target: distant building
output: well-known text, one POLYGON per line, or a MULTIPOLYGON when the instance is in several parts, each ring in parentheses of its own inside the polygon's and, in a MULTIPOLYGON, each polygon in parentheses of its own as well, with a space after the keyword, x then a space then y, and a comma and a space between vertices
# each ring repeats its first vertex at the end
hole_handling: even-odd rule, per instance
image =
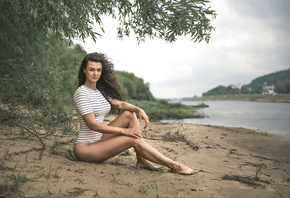
POLYGON ((265 95, 263 94, 274 95, 275 94, 274 89, 275 89, 275 85, 273 84, 274 85, 269 85, 265 84, 267 85, 263 85, 263 89, 262 94, 265 95))
POLYGON ((239 83, 235 85, 234 84, 228 85, 233 89, 241 89, 242 86, 241 83, 239 83))

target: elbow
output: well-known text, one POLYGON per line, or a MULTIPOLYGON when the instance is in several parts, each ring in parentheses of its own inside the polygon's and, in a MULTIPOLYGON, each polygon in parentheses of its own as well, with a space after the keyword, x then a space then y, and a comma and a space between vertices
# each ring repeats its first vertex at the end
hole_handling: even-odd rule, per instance
POLYGON ((90 130, 97 130, 98 128, 98 123, 94 122, 86 122, 87 125, 90 130))
POLYGON ((121 101, 120 101, 114 105, 114 108, 121 110, 123 110, 123 107, 125 102, 121 101))
POLYGON ((94 130, 94 125, 90 123, 87 123, 87 125, 90 130, 94 130))
POLYGON ((87 114, 83 116, 83 118, 87 126, 90 130, 95 130, 99 128, 100 127, 99 123, 95 120, 95 117, 93 113, 89 113, 91 114, 87 114))

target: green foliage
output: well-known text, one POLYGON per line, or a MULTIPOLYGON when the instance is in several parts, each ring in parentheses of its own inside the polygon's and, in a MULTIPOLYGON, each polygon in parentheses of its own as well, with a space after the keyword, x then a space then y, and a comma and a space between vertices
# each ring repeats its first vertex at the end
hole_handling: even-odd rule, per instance
POLYGON ((257 175, 261 175, 261 172, 263 168, 267 168, 263 165, 258 164, 257 166, 256 164, 256 171, 255 176, 249 176, 231 175, 227 174, 222 177, 223 180, 227 180, 240 181, 238 182, 243 183, 256 188, 260 186, 260 187, 265 188, 265 186, 260 183, 263 183, 270 184, 272 180, 266 180, 262 179, 257 175))
POLYGON ((26 173, 22 173, 23 171, 22 165, 21 168, 18 174, 17 175, 13 175, 14 177, 15 183, 16 181, 16 186, 19 187, 21 183, 25 183, 27 181, 31 181, 33 180, 29 179, 26 177, 27 175, 26 173))
POLYGON ((119 21, 121 21, 120 26, 118 29, 118 35, 121 39, 124 36, 129 36, 131 30, 133 30, 137 37, 138 41, 142 41, 147 37, 152 38, 157 37, 165 40, 171 42, 176 40, 177 36, 186 35, 190 35, 195 42, 204 40, 209 41, 211 32, 215 28, 210 25, 210 21, 209 17, 214 18, 216 17, 215 11, 209 9, 211 8, 206 6, 207 0, 200 0, 168 1, 162 0, 158 1, 152 0, 137 0, 132 3, 128 1, 117 2, 117 6, 119 10, 119 21))
POLYGON ((152 94, 149 89, 149 83, 144 83, 144 80, 141 78, 136 77, 133 73, 131 73, 123 71, 116 71, 115 76, 116 74, 119 83, 124 94, 126 98, 130 99, 141 100, 146 100, 151 101, 155 100, 152 94))
MULTIPOLYGON (((71 46, 73 39, 90 37, 96 40, 104 31, 101 16, 110 16, 119 21, 118 36, 122 38, 130 35, 130 30, 134 31, 138 41, 143 41, 147 38, 157 37, 170 42, 175 41, 178 36, 185 34, 190 35, 195 42, 204 40, 208 42, 211 32, 214 28, 210 25, 210 18, 215 17, 215 12, 206 6, 207 0, 164 1, 140 0, 133 1, 81 0, 53 0, 43 1, 27 0, 23 1, 7 0, 0 0, 0 82, 1 122, 21 128, 21 134, 38 138, 42 145, 41 151, 45 149, 41 134, 35 125, 46 130, 45 135, 54 133, 57 127, 61 127, 63 132, 70 131, 71 120, 70 111, 73 101, 73 94, 77 86, 77 74, 80 63, 86 53, 79 45, 71 46), (98 32, 93 29, 93 25, 99 26, 98 32), (28 108, 29 113, 23 111, 28 108)), ((124 80, 124 76, 133 74, 123 74, 123 82, 121 74, 119 77, 123 84, 123 89, 129 98, 153 101, 153 97, 149 90, 149 84, 144 84, 143 80, 137 77, 124 80)), ((187 112, 187 109, 177 109, 176 114, 187 112)), ((174 112, 168 112, 169 118, 174 112)))
POLYGON ((146 101, 128 100, 128 102, 141 108, 144 109, 151 120, 172 119, 196 118, 200 118, 204 117, 204 116, 197 113, 194 108, 191 107, 180 103, 164 103, 164 100, 158 101, 160 100, 154 101, 146 101))
MULTIPOLYGON (((215 12, 206 6, 207 0, 167 1, 163 0, 157 1, 148 0, 124 1, 109 1, 105 0, 97 1, 92 0, 48 1, 38 1, 30 0, 22 1, 0 0, 0 54, 1 100, 8 102, 19 102, 36 106, 49 103, 58 104, 56 103, 67 104, 71 99, 72 93, 75 88, 75 80, 78 66, 85 52, 80 46, 70 47, 65 41, 72 41, 76 38, 84 39, 89 36, 95 40, 104 32, 101 16, 110 16, 119 21, 118 37, 130 36, 130 31, 134 31, 138 41, 142 41, 147 37, 152 38, 157 37, 170 42, 175 41, 178 35, 189 34, 194 41, 209 40, 211 32, 214 28, 210 25, 210 18, 215 17, 215 12), (93 25, 98 26, 99 32, 93 31, 93 25)), ((125 90, 134 99, 154 100, 153 96, 149 92, 149 83, 137 88, 134 83, 143 84, 142 78, 134 81, 128 81, 125 90)))
POLYGON ((245 86, 245 87, 249 88, 247 87, 251 88, 251 93, 261 93, 262 91, 262 86, 266 83, 269 85, 274 84, 275 86, 275 92, 278 93, 290 93, 290 69, 286 70, 280 71, 259 77, 253 80, 250 84, 245 86))
POLYGON ((236 88, 232 88, 231 86, 226 87, 224 86, 219 86, 215 88, 208 91, 208 92, 201 94, 204 96, 220 95, 227 95, 240 94, 241 92, 241 90, 236 88))
POLYGON ((53 104, 56 106, 63 107, 63 104, 72 105, 72 100, 73 94, 76 88, 77 80, 77 74, 80 62, 86 53, 81 46, 77 45, 70 47, 66 44, 53 39, 42 44, 34 54, 27 55, 31 58, 27 58, 23 57, 21 63, 9 64, 1 67, 1 80, 0 78, 1 88, 0 98, 4 101, 11 103, 29 104, 35 106, 41 106, 48 103, 53 104))
POLYGON ((38 140, 41 145, 41 148, 35 148, 40 151, 39 158, 41 160, 43 151, 47 148, 44 140, 47 138, 54 138, 55 142, 50 149, 52 153, 56 147, 60 145, 60 141, 57 140, 64 137, 64 136, 68 137, 68 142, 75 140, 77 128, 77 119, 73 116, 73 112, 65 109, 58 110, 53 108, 50 104, 46 105, 42 105, 42 109, 29 109, 26 107, 20 105, 14 106, 10 104, 5 105, 1 103, 0 110, 0 123, 3 128, 7 126, 11 129, 15 127, 20 130, 10 130, 8 135, 13 135, 22 139, 34 139, 38 140))
POLYGON ((253 80, 250 84, 242 86, 241 89, 236 88, 232 88, 231 86, 226 87, 224 86, 219 86, 213 89, 212 89, 205 93, 203 93, 203 96, 225 95, 246 94, 261 94, 263 86, 265 83, 269 85, 275 84, 275 92, 281 94, 290 93, 290 69, 287 70, 279 71, 274 73, 268 74, 257 78, 253 80))
POLYGON ((207 6, 208 1, 204 0, 170 1, 137 0, 133 2, 127 0, 119 1, 105 0, 97 1, 93 0, 37 1, 31 0, 21 1, 1 0, 0 5, 0 23, 1 27, 0 44, 11 47, 2 48, 0 52, 6 52, 5 55, 10 54, 21 53, 26 50, 26 46, 28 46, 35 41, 50 35, 55 35, 61 40, 65 39, 71 41, 75 38, 84 39, 89 36, 95 40, 104 32, 103 24, 101 18, 103 15, 110 16, 119 21, 118 34, 120 38, 130 35, 130 31, 134 31, 138 40, 141 41, 147 37, 152 38, 157 37, 170 42, 175 41, 177 36, 188 34, 195 41, 200 41, 204 40, 209 41, 211 32, 215 28, 210 25, 210 18, 216 18, 216 13, 207 6), (93 31, 93 23, 99 27, 99 32, 93 31), (9 51, 4 50, 9 49, 9 51))
POLYGON ((164 99, 160 100, 156 100, 153 96, 149 89, 149 83, 144 83, 144 79, 136 77, 133 73, 129 73, 124 71, 116 71, 116 75, 120 84, 122 90, 128 102, 141 108, 144 109, 151 120, 172 119, 195 118, 199 117, 203 117, 203 115, 199 115, 192 106, 184 105, 180 103, 170 103, 164 99))

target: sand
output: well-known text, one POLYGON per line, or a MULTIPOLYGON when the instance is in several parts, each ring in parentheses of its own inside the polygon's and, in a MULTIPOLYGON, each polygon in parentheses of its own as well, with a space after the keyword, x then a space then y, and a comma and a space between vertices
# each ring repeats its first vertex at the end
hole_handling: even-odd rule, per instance
POLYGON ((43 141, 46 147, 39 160, 41 144, 37 138, 21 139, 17 134, 17 129, 10 130, 2 125, 0 136, 0 170, 1 174, 0 181, 0 197, 157 197, 161 198, 186 197, 284 197, 290 197, 290 139, 242 128, 236 128, 182 124, 164 124, 156 122, 151 124, 150 128, 143 131, 144 139, 151 145, 165 155, 184 164, 200 171, 197 175, 184 176, 173 173, 166 167, 161 167, 160 171, 152 171, 135 168, 135 161, 134 151, 131 149, 103 163, 90 163, 70 160, 68 156, 73 144, 73 137, 69 136, 53 137, 46 137, 43 141), (163 139, 166 134, 167 140, 163 139))

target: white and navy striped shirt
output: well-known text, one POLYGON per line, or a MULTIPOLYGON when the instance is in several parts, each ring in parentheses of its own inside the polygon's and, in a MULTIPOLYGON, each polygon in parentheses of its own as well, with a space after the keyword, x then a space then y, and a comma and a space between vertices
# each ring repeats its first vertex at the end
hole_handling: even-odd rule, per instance
POLYGON ((90 130, 82 116, 86 114, 93 113, 94 113, 95 117, 95 120, 100 123, 103 123, 104 118, 109 112, 111 108, 110 104, 101 93, 99 90, 93 90, 89 88, 84 85, 82 85, 75 91, 74 98, 74 102, 77 114, 80 124, 80 129, 76 143, 90 143, 95 142, 100 140, 102 136, 102 133, 92 130, 90 130))

